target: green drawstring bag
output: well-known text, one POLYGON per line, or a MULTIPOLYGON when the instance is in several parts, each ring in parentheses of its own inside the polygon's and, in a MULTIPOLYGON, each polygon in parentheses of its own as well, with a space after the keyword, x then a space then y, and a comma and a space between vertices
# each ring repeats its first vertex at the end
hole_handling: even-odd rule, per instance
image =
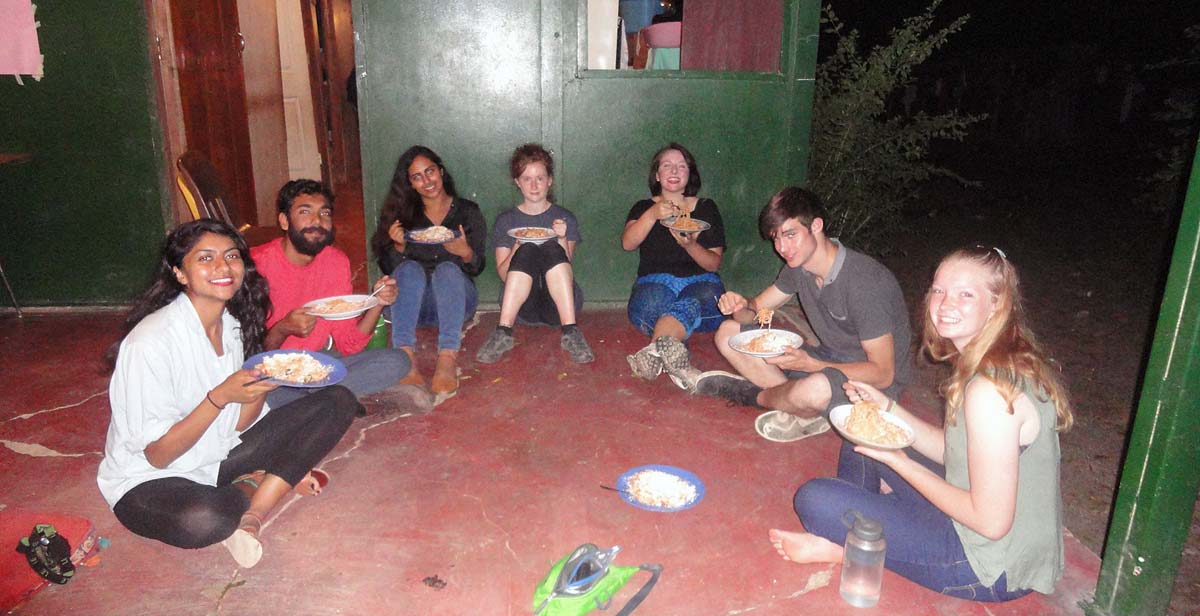
POLYGON ((611 606, 612 598, 638 571, 645 570, 651 572, 651 579, 617 612, 616 616, 625 616, 631 613, 644 599, 657 581, 662 569, 661 565, 642 565, 638 567, 615 566, 610 564, 621 547, 615 546, 609 550, 601 550, 593 544, 584 544, 556 563, 535 589, 533 600, 534 613, 539 616, 581 616, 595 609, 606 610, 611 606))

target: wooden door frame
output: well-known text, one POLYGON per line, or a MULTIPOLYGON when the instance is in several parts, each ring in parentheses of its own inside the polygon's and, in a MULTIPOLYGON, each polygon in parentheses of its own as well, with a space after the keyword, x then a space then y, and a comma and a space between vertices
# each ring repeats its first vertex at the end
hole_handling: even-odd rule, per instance
POLYGON ((171 217, 166 220, 168 228, 192 218, 182 194, 176 185, 176 162, 188 148, 178 78, 174 67, 175 49, 169 0, 145 0, 145 6, 154 80, 157 86, 155 90, 155 102, 163 138, 161 153, 162 169, 162 184, 168 188, 169 207, 163 208, 170 211, 171 217))
MULTIPOLYGON (((188 148, 178 76, 174 64, 176 55, 169 0, 144 0, 151 53, 151 62, 155 84, 155 104, 162 131, 162 185, 166 186, 169 202, 164 205, 164 211, 169 210, 168 227, 189 220, 191 215, 181 193, 176 186, 176 162, 188 148)), ((331 89, 343 83, 340 78, 324 81, 321 74, 334 75, 333 56, 329 53, 322 54, 318 38, 317 18, 322 20, 320 31, 326 34, 326 50, 335 32, 332 20, 332 0, 305 0, 302 12, 304 22, 306 53, 309 60, 310 83, 319 151, 322 158, 322 182, 332 187, 335 181, 346 179, 335 176, 335 169, 346 166, 344 151, 336 162, 330 158, 340 149, 330 147, 330 139, 342 139, 343 121, 340 107, 334 102, 339 100, 331 89)))
POLYGON ((321 51, 325 47, 320 39, 320 32, 329 32, 332 27, 329 17, 327 0, 305 0, 302 8, 303 28, 308 62, 309 78, 318 149, 321 160, 322 182, 332 189, 333 181, 329 142, 333 126, 330 112, 331 102, 322 74, 329 74, 330 55, 321 51), (324 5, 319 10, 317 5, 319 1, 324 5))

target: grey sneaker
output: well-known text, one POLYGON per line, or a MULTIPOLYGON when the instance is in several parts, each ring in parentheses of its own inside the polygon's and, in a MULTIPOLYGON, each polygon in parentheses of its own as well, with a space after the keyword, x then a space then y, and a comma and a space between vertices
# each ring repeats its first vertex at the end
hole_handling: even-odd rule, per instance
POLYGON ((821 434, 830 430, 830 423, 822 416, 803 418, 778 410, 772 410, 762 414, 755 420, 755 429, 758 434, 767 440, 784 443, 796 441, 807 437, 821 434))
POLYGON ((668 336, 660 336, 655 341, 655 346, 664 368, 676 385, 682 389, 691 391, 694 387, 696 380, 701 373, 690 365, 689 353, 684 344, 678 339, 668 336))
POLYGON ((594 361, 595 357, 590 347, 584 337, 581 330, 576 327, 562 334, 560 345, 563 349, 567 351, 572 361, 579 363, 588 363, 594 361))
POLYGON ((488 364, 496 363, 504 353, 513 348, 515 343, 513 336, 496 329, 489 336, 476 355, 476 360, 481 363, 488 364))
POLYGON ((380 417, 385 417, 401 413, 423 414, 432 410, 435 402, 434 396, 423 387, 410 384, 396 384, 377 393, 364 396, 360 401, 366 410, 365 416, 380 417))
POLYGON ((722 371, 709 371, 701 374, 696 378, 694 393, 723 398, 730 401, 743 406, 758 407, 757 394, 763 390, 743 377, 722 371))
POLYGON ((634 354, 627 356, 627 361, 634 376, 647 381, 652 380, 662 373, 663 369, 663 363, 657 352, 653 342, 634 354))

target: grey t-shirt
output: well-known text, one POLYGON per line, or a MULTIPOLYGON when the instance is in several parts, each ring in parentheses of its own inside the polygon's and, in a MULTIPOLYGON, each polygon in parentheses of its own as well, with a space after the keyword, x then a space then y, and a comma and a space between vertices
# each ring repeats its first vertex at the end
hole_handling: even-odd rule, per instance
POLYGON ((516 239, 507 235, 510 230, 522 227, 538 227, 551 228, 555 219, 563 219, 566 223, 566 239, 580 244, 582 240, 576 218, 569 210, 556 204, 552 204, 545 212, 537 215, 530 215, 523 212, 517 207, 513 207, 499 214, 493 226, 491 241, 493 249, 500 247, 511 248, 516 244, 516 239))
POLYGON ((848 248, 836 240, 832 240, 838 247, 838 254, 823 287, 818 287, 813 275, 802 268, 782 267, 774 283, 777 288, 787 294, 796 294, 809 322, 822 345, 839 354, 861 361, 868 359, 860 342, 892 333, 894 342, 895 384, 905 385, 911 382, 912 364, 909 349, 912 337, 908 313, 904 298, 895 276, 884 266, 869 256, 848 248))

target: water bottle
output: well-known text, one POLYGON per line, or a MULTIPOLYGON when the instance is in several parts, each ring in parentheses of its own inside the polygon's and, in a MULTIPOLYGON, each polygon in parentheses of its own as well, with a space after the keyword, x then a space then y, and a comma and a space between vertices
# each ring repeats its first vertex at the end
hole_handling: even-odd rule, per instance
POLYGON ((389 321, 381 314, 377 322, 371 337, 366 346, 367 349, 381 349, 388 348, 390 341, 389 321))
POLYGON ((858 607, 872 607, 879 601, 885 558, 886 542, 883 536, 881 523, 862 516, 858 511, 850 510, 842 517, 849 530, 845 544, 839 591, 845 601, 851 605, 858 607))

